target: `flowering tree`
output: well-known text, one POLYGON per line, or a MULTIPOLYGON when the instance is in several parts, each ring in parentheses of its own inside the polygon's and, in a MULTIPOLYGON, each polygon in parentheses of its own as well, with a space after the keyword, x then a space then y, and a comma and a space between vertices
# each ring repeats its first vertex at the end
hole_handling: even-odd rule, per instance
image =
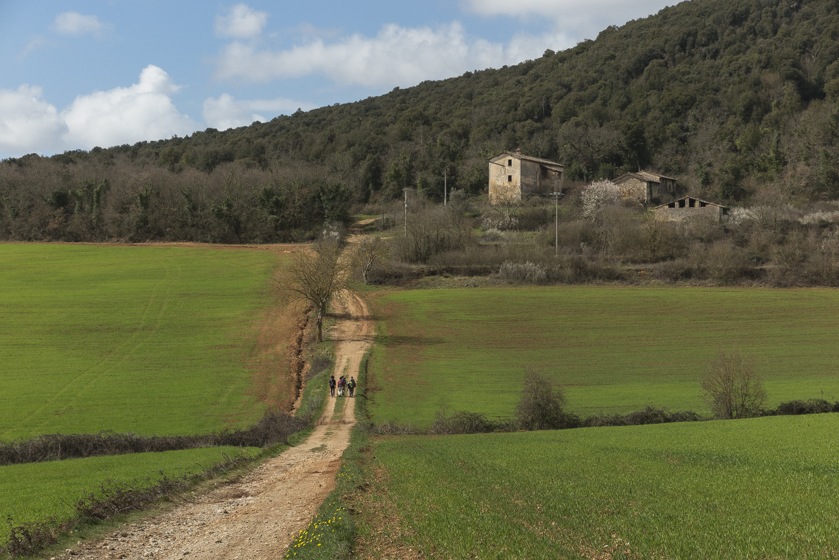
POLYGON ((581 195, 583 206, 583 215, 586 219, 595 220, 603 208, 617 204, 621 199, 621 192, 619 187, 610 181, 605 180, 592 183, 583 190, 581 195))

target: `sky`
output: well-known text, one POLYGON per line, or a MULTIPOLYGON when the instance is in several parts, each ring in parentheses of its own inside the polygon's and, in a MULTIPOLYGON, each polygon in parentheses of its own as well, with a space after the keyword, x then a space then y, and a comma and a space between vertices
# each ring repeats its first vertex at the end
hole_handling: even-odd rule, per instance
POLYGON ((205 128, 228 129, 333 104, 351 102, 431 80, 447 79, 469 71, 501 67, 540 57, 548 49, 560 51, 597 36, 606 27, 653 15, 676 0, 355 0, 317 0, 226 2, 197 0, 0 0, 0 159, 34 153, 44 155, 184 136, 205 128))

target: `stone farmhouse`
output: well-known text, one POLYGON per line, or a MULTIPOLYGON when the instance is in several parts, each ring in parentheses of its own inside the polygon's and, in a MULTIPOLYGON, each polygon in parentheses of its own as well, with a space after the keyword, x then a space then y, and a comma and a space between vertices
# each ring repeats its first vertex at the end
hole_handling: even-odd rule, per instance
POLYGON ((694 217, 705 217, 720 222, 727 213, 728 208, 718 204, 706 201, 694 197, 686 196, 655 208, 654 211, 656 215, 664 219, 672 221, 679 221, 694 217))
POLYGON ((531 195, 546 195, 553 192, 560 192, 563 186, 564 166, 548 160, 522 155, 519 149, 514 152, 503 152, 489 160, 489 202, 494 205, 509 202, 521 201, 523 197, 531 195))
POLYGON ((676 198, 682 194, 681 190, 675 178, 665 176, 644 171, 640 171, 636 173, 627 173, 612 181, 619 186, 624 193, 624 196, 638 200, 646 204, 650 203, 654 199, 663 199, 676 198))

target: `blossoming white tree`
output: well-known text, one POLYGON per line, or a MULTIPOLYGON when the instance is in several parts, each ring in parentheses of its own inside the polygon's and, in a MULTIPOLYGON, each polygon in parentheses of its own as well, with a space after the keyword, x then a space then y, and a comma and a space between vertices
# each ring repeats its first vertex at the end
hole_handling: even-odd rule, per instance
POLYGON ((601 180, 588 185, 582 192, 581 196, 583 205, 583 215, 586 219, 595 220, 603 208, 617 204, 622 199, 620 188, 615 184, 607 180, 601 180))

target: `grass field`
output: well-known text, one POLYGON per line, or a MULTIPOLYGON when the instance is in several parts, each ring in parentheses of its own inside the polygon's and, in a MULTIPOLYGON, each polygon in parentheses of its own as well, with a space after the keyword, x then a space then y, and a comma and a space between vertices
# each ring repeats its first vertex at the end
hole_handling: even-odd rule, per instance
MULTIPOLYGON (((260 322, 272 303, 267 288, 281 258, 274 251, 236 248, 157 246, 98 246, 35 244, 0 244, 0 388, 0 441, 48 433, 79 433, 106 430, 162 435, 195 433, 248 424, 264 413, 266 396, 256 390, 251 366, 260 334, 260 322)), ((277 392, 286 388, 273 386, 265 390, 277 392)))
MULTIPOLYGON (((16 525, 47 520, 50 516, 61 522, 74 518, 73 505, 88 492, 95 491, 103 482, 137 483, 133 486, 146 487, 156 484, 161 478, 161 473, 173 478, 202 472, 225 460, 224 454, 232 458, 244 453, 252 456, 262 451, 254 448, 244 449, 224 447, 220 448, 109 456, 0 467, 0 519, 5 521, 9 516, 16 525)), ((9 525, 4 523, 0 525, 0 546, 9 538, 9 525)))
POLYGON ((363 540, 371 547, 389 533, 399 547, 415 546, 430 558, 835 558, 839 552, 839 518, 836 505, 839 498, 839 414, 826 414, 802 417, 776 417, 737 421, 464 436, 391 438, 376 442, 365 461, 369 488, 353 500, 361 520, 363 540))
POLYGON ((372 381, 377 390, 370 408, 374 421, 394 420, 427 423, 442 406, 509 418, 519 397, 525 366, 541 367, 565 388, 569 409, 583 415, 605 412, 629 412, 650 405, 677 410, 706 411, 697 381, 706 363, 721 349, 737 348, 756 359, 758 371, 764 374, 771 404, 794 399, 820 398, 839 401, 839 291, 824 289, 794 290, 687 288, 589 287, 554 287, 550 288, 503 288, 382 292, 368 296, 380 330, 371 364, 372 381))

